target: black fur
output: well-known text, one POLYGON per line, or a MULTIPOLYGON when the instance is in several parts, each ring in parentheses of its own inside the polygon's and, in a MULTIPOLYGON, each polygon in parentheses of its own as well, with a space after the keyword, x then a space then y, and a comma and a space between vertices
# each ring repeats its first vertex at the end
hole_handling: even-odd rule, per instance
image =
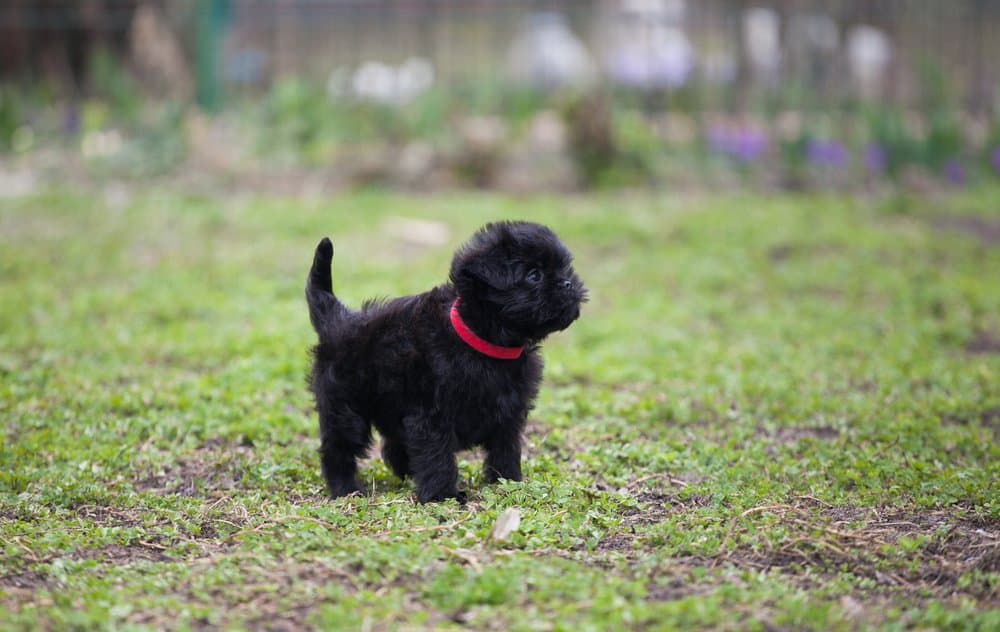
POLYGON ((422 294, 385 301, 367 301, 358 312, 347 308, 333 295, 330 269, 334 247, 326 237, 319 243, 305 289, 311 321, 318 335, 310 383, 319 417, 321 466, 331 496, 337 497, 361 490, 356 478, 357 459, 366 453, 372 440, 371 427, 377 428, 383 439, 382 457, 399 478, 413 477, 419 502, 466 498, 457 487, 456 451, 478 446, 485 448, 485 479, 521 480, 521 437, 526 417, 534 402, 542 377, 541 341, 550 333, 567 328, 577 317, 587 292, 571 267, 571 254, 547 227, 524 222, 505 222, 486 225, 454 255, 449 282, 422 294), (449 320, 450 307, 460 295, 459 314, 477 336, 502 347, 525 346, 524 354, 513 360, 494 359, 474 350, 458 337, 449 320))

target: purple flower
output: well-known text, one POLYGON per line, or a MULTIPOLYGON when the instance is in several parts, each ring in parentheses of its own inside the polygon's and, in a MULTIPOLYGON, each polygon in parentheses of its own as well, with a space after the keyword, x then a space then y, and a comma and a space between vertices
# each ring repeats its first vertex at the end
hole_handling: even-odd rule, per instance
POLYGON ((993 149, 991 157, 991 165, 995 173, 1000 177, 1000 146, 998 146, 993 149))
POLYGON ((768 139, 764 133, 750 127, 715 126, 708 131, 707 141, 710 148, 713 152, 724 154, 744 163, 752 162, 764 154, 768 148, 768 139))
POLYGON ((69 104, 64 111, 62 128, 65 134, 70 135, 75 135, 79 132, 80 124, 80 115, 78 106, 75 104, 69 104))
POLYGON ((617 83, 630 87, 642 87, 649 83, 650 73, 648 61, 643 57, 630 50, 626 50, 617 54, 611 61, 609 73, 617 83))
POLYGON ((682 31, 674 28, 667 28, 656 43, 633 39, 623 43, 611 57, 608 70, 611 77, 615 82, 634 88, 675 89, 685 84, 694 68, 694 57, 693 50, 687 37, 682 31))
POLYGON ((864 165, 867 170, 874 173, 881 173, 885 171, 887 163, 887 158, 886 153, 883 148, 876 144, 869 144, 866 148, 864 154, 864 165))
POLYGON ((812 139, 808 142, 806 150, 806 156, 809 163, 819 167, 842 168, 847 165, 848 157, 848 151, 844 145, 836 141, 825 141, 812 139))
POLYGON ((966 176, 964 166, 956 159, 950 159, 945 165, 943 170, 946 180, 950 183, 956 185, 960 185, 965 183, 966 176))
POLYGON ((764 134, 756 130, 749 128, 744 128, 737 131, 732 141, 730 153, 733 157, 742 162, 747 163, 754 161, 767 151, 768 141, 764 134))
POLYGON ((670 89, 682 87, 686 82, 693 68, 693 63, 688 59, 665 56, 661 56, 656 62, 652 73, 655 85, 670 89))

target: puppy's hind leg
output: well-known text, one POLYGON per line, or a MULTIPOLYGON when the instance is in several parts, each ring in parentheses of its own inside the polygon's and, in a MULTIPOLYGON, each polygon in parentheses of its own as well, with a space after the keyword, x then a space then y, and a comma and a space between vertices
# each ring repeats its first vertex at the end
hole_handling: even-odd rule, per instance
POLYGON ((381 451, 383 460, 401 480, 412 473, 410 468, 409 457, 406 451, 405 444, 400 440, 383 436, 383 443, 381 451))
POLYGON ((368 423, 347 406, 324 405, 319 407, 321 445, 320 450, 322 471, 331 497, 336 498, 362 490, 356 479, 357 460, 365 455, 371 442, 371 431, 368 423))

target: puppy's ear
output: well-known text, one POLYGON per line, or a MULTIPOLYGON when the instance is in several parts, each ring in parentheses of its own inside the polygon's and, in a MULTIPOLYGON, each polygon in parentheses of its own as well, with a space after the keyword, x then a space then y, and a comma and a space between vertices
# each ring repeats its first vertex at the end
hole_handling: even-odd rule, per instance
POLYGON ((486 286, 495 290, 507 290, 513 285, 513 276, 510 267, 499 253, 488 255, 466 258, 462 261, 456 260, 452 270, 452 279, 455 284, 460 287, 464 285, 473 284, 486 286))
POLYGON ((512 261, 512 254, 515 238, 512 232, 513 222, 499 222, 485 225, 457 252, 452 262, 451 273, 452 281, 460 291, 470 291, 503 292, 513 287, 516 281, 512 261))

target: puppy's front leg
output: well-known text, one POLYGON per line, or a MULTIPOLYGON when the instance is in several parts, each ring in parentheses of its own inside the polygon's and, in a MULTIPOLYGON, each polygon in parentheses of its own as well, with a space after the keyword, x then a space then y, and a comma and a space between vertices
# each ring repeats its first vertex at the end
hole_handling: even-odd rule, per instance
POLYGON ((457 489, 458 472, 456 458, 456 442, 452 432, 440 429, 432 419, 414 416, 403 421, 406 430, 410 467, 417 489, 417 500, 422 503, 443 501, 449 498, 455 498, 461 503, 466 503, 466 494, 457 489))
POLYGON ((511 424, 513 425, 502 426, 487 438, 484 444, 486 455, 484 466, 484 475, 488 483, 493 483, 502 478, 514 481, 522 481, 521 464, 521 424, 511 424))

